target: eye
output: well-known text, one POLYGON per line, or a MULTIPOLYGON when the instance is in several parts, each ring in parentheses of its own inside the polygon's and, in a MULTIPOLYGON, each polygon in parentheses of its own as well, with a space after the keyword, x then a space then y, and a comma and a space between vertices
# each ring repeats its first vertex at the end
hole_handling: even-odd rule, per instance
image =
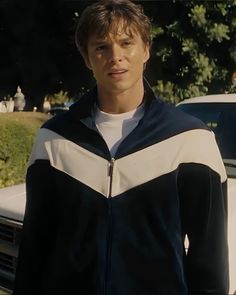
POLYGON ((127 40, 125 41, 121 44, 125 47, 129 47, 134 43, 130 40, 127 40))
POLYGON ((96 52, 100 52, 105 50, 106 49, 106 45, 100 45, 96 47, 95 50, 96 52))

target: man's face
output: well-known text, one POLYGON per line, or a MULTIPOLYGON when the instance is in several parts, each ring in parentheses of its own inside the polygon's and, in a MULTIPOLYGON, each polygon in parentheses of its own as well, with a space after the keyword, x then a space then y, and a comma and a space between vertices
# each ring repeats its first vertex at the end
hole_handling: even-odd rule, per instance
POLYGON ((122 25, 120 25, 120 31, 115 35, 110 33, 103 38, 93 35, 89 38, 88 45, 87 55, 84 57, 87 67, 93 71, 93 74, 97 82, 98 87, 112 93, 119 93, 131 89, 138 83, 142 83, 144 63, 149 59, 149 47, 144 45, 140 35, 134 31, 132 31, 132 37, 124 31, 122 25))

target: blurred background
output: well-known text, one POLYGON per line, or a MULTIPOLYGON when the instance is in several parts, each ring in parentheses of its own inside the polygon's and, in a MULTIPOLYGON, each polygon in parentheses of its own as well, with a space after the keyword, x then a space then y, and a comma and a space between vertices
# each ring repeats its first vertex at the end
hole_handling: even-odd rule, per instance
MULTIPOLYGON (((83 9, 93 1, 65 0, 53 0, 49 1, 35 0, 0 0, 0 101, 15 95, 18 84, 25 96, 26 102, 25 110, 32 110, 34 106, 40 111, 46 96, 59 97, 62 101, 77 100, 94 82, 81 57, 74 43, 74 32, 77 21, 83 9)), ((151 53, 152 57, 147 67, 145 74, 156 94, 173 103, 177 102, 189 97, 214 93, 235 92, 235 87, 232 82, 233 75, 236 70, 236 0, 210 1, 180 1, 133 1, 143 5, 145 11, 153 21, 153 45, 151 53)))

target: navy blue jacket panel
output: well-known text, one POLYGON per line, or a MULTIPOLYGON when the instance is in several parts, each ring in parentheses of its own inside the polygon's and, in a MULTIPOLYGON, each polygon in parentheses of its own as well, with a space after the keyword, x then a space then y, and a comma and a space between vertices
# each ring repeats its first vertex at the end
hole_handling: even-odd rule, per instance
POLYGON ((47 295, 51 294, 114 295, 226 295, 228 290, 227 214, 226 174, 213 133, 200 121, 157 99, 149 88, 145 85, 145 112, 137 127, 122 141, 113 160, 105 142, 95 126, 92 114, 96 99, 96 89, 85 95, 65 113, 54 117, 44 124, 38 133, 29 162, 26 179, 27 191, 27 201, 16 276, 14 295, 47 295), (184 240, 187 235, 189 241, 188 252, 184 247, 184 240))

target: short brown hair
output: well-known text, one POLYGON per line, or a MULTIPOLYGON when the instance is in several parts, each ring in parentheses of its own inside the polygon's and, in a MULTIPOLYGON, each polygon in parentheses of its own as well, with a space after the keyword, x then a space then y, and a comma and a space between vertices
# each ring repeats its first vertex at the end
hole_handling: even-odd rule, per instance
POLYGON ((109 32, 113 31, 116 35, 117 32, 119 21, 123 21, 123 28, 125 32, 131 35, 133 30, 139 33, 145 45, 151 46, 151 31, 152 27, 149 18, 144 14, 142 6, 135 4, 129 0, 102 0, 94 3, 86 8, 83 12, 79 20, 76 30, 75 37, 75 41, 77 46, 81 53, 86 54, 89 37, 94 34, 103 37, 109 32))

